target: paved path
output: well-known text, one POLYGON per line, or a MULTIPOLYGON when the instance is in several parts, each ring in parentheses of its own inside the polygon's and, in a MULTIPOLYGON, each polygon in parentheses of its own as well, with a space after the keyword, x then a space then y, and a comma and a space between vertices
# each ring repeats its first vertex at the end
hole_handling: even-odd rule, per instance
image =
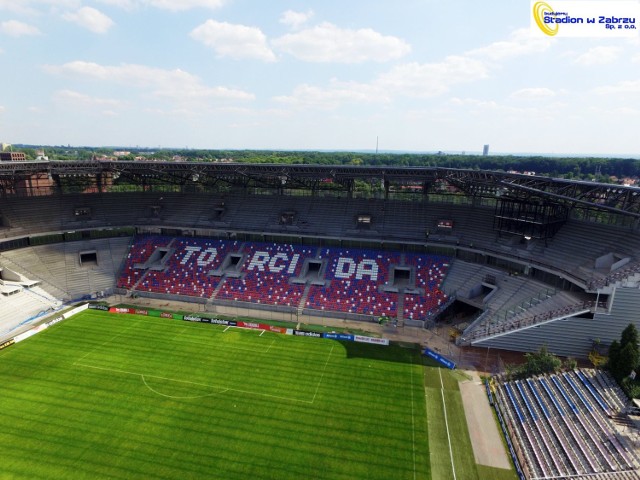
POLYGON ((468 371, 467 373, 472 376, 472 380, 459 383, 468 427, 474 453, 475 463, 497 468, 510 469, 511 465, 497 425, 492 413, 484 387, 476 372, 468 371))

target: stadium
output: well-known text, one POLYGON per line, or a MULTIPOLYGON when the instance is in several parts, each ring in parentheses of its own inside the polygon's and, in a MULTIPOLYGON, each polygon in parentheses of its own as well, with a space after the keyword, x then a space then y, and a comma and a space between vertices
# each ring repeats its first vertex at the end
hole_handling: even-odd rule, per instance
MULTIPOLYGON (((453 466, 455 454, 437 445, 427 425, 431 382, 445 391, 444 383, 416 373, 422 358, 410 349, 392 355, 377 345, 345 346, 345 357, 358 360, 332 369, 334 348, 304 337, 290 347, 313 376, 267 355, 280 344, 279 328, 309 334, 300 325, 347 325, 379 325, 382 338, 368 337, 373 344, 406 332, 421 341, 435 331, 446 332, 446 355, 462 366, 486 371, 489 352, 535 352, 543 345, 557 355, 581 359, 605 351, 630 322, 640 328, 640 198, 639 188, 491 171, 438 168, 117 161, 35 162, 0 162, 0 341, 9 342, 71 305, 92 301, 139 316, 177 304, 195 319, 249 318, 258 323, 261 334, 236 333, 235 351, 252 350, 266 376, 256 384, 245 351, 223 365, 235 375, 215 383, 188 361, 213 342, 227 342, 228 319, 197 332, 164 332, 162 324, 140 319, 140 331, 122 315, 111 316, 111 328, 89 322, 94 311, 85 312, 86 341, 92 348, 77 351, 73 364, 107 376, 110 383, 142 383, 169 402, 184 398, 212 399, 232 391, 237 398, 223 407, 251 415, 251 395, 258 395, 256 424, 267 429, 269 409, 286 409, 289 416, 304 418, 306 449, 292 461, 276 460, 222 472, 224 478, 304 478, 456 478, 456 473, 428 467, 427 453, 441 448, 453 466), (317 431, 338 432, 358 412, 367 412, 379 435, 397 440, 372 452, 366 450, 349 471, 329 465, 336 450, 310 441, 317 431), (384 397, 385 386, 351 406, 344 383, 355 382, 371 366, 381 375, 371 381, 398 385, 384 397), (312 414, 326 419, 326 427, 300 412, 322 402, 325 374, 343 403, 312 414), (141 362, 149 343, 136 344, 148 335, 165 356, 141 362), (194 370, 188 380, 169 370, 169 358, 194 370), (404 437, 395 438, 394 415, 412 425, 404 437), (286 475, 258 474, 283 463, 290 467, 286 475), (174 352, 176 339, 189 340, 189 351, 174 352), (123 331, 137 332, 130 345, 123 331), (315 465, 314 475, 303 467, 309 462, 315 465), (123 346, 105 340, 118 337, 123 346), (311 461, 310 454, 328 458, 311 461)), ((578 372, 573 376, 501 384, 489 395, 497 410, 522 478, 637 478, 640 464, 632 442, 612 438, 613 418, 623 418, 629 402, 606 377, 578 372)), ((82 342, 81 320, 69 320, 51 329, 49 347, 74 350, 61 325, 82 342)), ((160 473, 137 465, 131 476, 180 477, 173 463, 160 473)), ((208 445, 226 451, 252 444, 233 432, 225 445, 208 445)), ((358 433, 343 431, 347 444, 376 433, 364 429, 358 433)), ((198 478, 205 474, 193 463, 182 474, 198 478)), ((36 349, 37 361, 46 364, 51 352, 36 349)), ((100 473, 126 479, 125 471, 115 468, 100 473)), ((181 419, 191 428, 192 418, 185 414, 181 419)), ((26 352, 19 365, 28 370, 26 352)), ((89 469, 77 476, 91 478, 89 469)), ((285 448, 296 447, 282 439, 285 448)))

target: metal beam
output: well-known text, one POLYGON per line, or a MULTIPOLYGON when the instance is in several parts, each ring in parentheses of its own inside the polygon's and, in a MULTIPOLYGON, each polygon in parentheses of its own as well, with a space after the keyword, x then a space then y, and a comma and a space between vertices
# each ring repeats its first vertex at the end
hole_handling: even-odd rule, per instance
POLYGON ((115 161, 51 161, 47 162, 0 162, 0 180, 20 180, 40 172, 51 175, 97 175, 110 172, 119 174, 134 181, 152 176, 171 184, 183 184, 192 181, 197 175, 199 183, 211 185, 221 181, 233 185, 247 186, 254 185, 269 188, 295 188, 316 189, 321 188, 323 180, 330 179, 336 184, 348 188, 357 180, 369 181, 373 179, 391 183, 412 183, 433 185, 437 182, 446 182, 468 195, 491 197, 504 194, 518 198, 545 198, 570 204, 640 218, 640 188, 501 172, 437 167, 410 167, 286 164, 267 164, 191 162, 115 161))

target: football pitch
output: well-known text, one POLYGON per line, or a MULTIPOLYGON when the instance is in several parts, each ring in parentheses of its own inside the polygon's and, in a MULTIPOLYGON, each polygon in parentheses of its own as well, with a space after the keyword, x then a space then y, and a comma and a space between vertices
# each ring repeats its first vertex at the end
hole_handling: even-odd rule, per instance
MULTIPOLYGON (((282 335, 268 332, 131 315, 115 315, 89 309, 29 339, 0 352, 0 450, 2 454, 1 478, 95 478, 346 479, 409 479, 453 478, 452 459, 458 478, 478 478, 461 405, 452 392, 447 392, 447 416, 449 423, 445 436, 442 406, 439 395, 424 382, 435 369, 425 366, 418 350, 282 335)), ((451 384, 450 373, 443 371, 447 384, 451 384)))

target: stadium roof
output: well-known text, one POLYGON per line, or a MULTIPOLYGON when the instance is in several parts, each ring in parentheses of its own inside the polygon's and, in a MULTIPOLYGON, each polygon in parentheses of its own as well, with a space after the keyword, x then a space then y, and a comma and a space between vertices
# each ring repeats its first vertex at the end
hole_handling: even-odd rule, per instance
POLYGON ((356 180, 383 180, 386 185, 420 183, 428 189, 435 185, 445 183, 454 186, 468 195, 484 197, 505 197, 530 201, 534 199, 561 203, 571 207, 593 208, 633 217, 640 218, 640 188, 608 184, 493 171, 432 167, 352 166, 332 165, 222 163, 208 162, 99 161, 98 161, 48 161, 44 162, 0 162, 0 179, 4 180, 25 178, 30 175, 44 173, 51 176, 117 174, 142 183, 145 178, 153 177, 170 184, 184 185, 190 181, 212 186, 220 181, 240 186, 252 184, 272 188, 313 189, 319 187, 328 180, 350 191, 356 180))

